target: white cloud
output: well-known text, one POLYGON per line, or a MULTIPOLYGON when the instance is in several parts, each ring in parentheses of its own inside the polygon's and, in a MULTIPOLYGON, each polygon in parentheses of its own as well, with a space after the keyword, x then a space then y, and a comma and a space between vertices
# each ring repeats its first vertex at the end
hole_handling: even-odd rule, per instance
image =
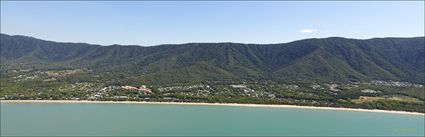
POLYGON ((301 33, 313 33, 319 31, 316 29, 304 29, 299 31, 301 33))

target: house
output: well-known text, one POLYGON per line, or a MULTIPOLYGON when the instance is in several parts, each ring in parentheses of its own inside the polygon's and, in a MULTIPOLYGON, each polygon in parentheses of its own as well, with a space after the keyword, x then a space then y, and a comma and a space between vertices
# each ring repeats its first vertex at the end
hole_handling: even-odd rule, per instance
POLYGON ((152 93, 151 89, 148 88, 144 85, 143 85, 138 88, 139 90, 144 92, 145 94, 152 93))
POLYGON ((120 87, 122 88, 130 90, 137 90, 138 88, 131 86, 124 86, 120 87))
POLYGON ((140 87, 126 86, 121 86, 121 88, 129 90, 134 90, 143 91, 145 94, 152 93, 152 90, 151 89, 146 87, 145 85, 141 85, 140 87))

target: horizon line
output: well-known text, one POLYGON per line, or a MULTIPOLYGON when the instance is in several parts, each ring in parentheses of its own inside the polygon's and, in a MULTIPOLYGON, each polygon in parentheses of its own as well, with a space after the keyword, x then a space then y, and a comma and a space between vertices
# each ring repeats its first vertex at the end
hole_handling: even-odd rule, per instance
POLYGON ((361 38, 355 38, 339 36, 319 37, 306 38, 302 39, 294 40, 286 42, 272 43, 253 43, 233 42, 225 42, 227 41, 219 42, 195 42, 175 43, 168 43, 152 45, 144 46, 145 45, 131 44, 127 45, 121 44, 111 44, 107 45, 103 44, 96 44, 84 42, 74 42, 70 41, 66 42, 62 41, 48 40, 31 36, 23 35, 18 34, 14 35, 4 33, 0 33, 1 35, 14 36, 26 37, 36 39, 50 42, 65 43, 84 44, 102 46, 134 46, 147 47, 151 47, 165 45, 175 45, 194 44, 217 44, 224 43, 243 44, 251 44, 260 45, 279 44, 285 44, 300 41, 305 40, 316 39, 320 39, 339 38, 357 40, 368 40, 375 39, 394 38, 418 38, 425 37, 425 35, 421 36, 397 36, 381 37, 361 38))

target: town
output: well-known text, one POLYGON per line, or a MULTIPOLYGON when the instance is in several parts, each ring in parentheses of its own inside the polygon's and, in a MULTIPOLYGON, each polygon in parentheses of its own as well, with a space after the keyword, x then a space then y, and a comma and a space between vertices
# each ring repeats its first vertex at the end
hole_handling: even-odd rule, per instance
POLYGON ((17 69, 9 71, 2 71, 0 99, 5 100, 27 99, 30 100, 73 100, 126 101, 156 101, 179 102, 210 102, 233 103, 283 104, 305 105, 322 106, 330 106, 334 107, 343 106, 366 108, 371 108, 382 107, 386 109, 405 108, 409 109, 405 111, 423 111, 418 109, 422 107, 402 107, 406 105, 411 106, 420 106, 424 104, 425 99, 425 95, 423 94, 424 86, 420 84, 400 81, 380 81, 376 80, 368 82, 335 83, 317 82, 302 82, 278 83, 270 81, 206 81, 199 83, 154 84, 143 82, 127 82, 114 79, 115 75, 108 76, 108 73, 103 74, 99 74, 87 69, 46 70, 48 71, 25 69, 17 69), (392 102, 397 106, 376 106, 376 102, 392 102))

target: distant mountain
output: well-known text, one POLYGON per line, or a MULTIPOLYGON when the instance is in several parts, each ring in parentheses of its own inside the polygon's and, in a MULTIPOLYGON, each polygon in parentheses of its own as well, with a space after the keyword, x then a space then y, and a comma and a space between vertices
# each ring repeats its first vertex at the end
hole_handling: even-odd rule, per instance
POLYGON ((120 73, 126 76, 137 76, 144 81, 154 83, 195 82, 225 80, 234 80, 238 81, 247 80, 269 80, 277 82, 344 82, 355 81, 388 80, 405 81, 417 83, 425 83, 425 37, 403 38, 378 38, 362 40, 335 37, 319 39, 308 39, 282 44, 251 44, 229 43, 193 43, 173 45, 161 45, 148 47, 115 45, 109 46, 104 46, 81 43, 64 43, 47 41, 25 36, 12 36, 1 33, 1 66, 10 65, 15 65, 20 63, 31 64, 41 69, 64 68, 79 68, 83 67, 98 72, 120 73))

